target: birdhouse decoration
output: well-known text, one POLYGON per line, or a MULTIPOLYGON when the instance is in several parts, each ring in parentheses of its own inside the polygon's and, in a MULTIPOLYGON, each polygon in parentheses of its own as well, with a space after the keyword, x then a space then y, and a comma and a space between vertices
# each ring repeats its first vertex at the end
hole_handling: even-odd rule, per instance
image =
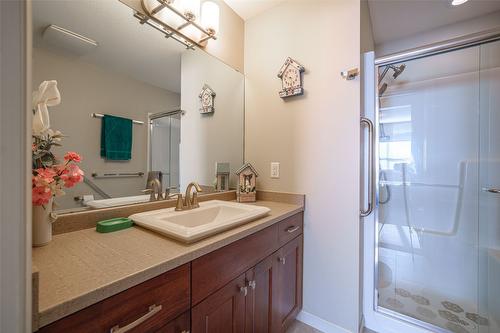
POLYGON ((279 93, 279 96, 282 98, 298 95, 302 95, 304 91, 303 86, 303 77, 302 73, 305 71, 304 67, 294 60, 292 58, 288 57, 285 62, 282 66, 278 74, 278 78, 282 79, 282 89, 279 93))
POLYGON ((228 191, 229 189, 230 164, 231 163, 223 163, 217 162, 216 165, 216 174, 215 187, 215 191, 221 192, 224 191, 228 191))
POLYGON ((238 181, 237 198, 238 202, 256 202, 256 179, 258 176, 258 174, 254 167, 249 163, 245 163, 240 169, 235 172, 238 177, 238 181))
POLYGON ((214 105, 214 101, 216 94, 214 90, 209 86, 205 83, 199 95, 199 97, 201 104, 200 113, 202 114, 206 114, 213 113, 215 110, 214 105))

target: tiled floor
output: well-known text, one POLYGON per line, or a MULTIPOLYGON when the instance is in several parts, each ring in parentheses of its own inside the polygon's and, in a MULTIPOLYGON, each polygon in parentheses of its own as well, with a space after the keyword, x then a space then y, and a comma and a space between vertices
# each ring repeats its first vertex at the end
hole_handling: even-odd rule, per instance
POLYGON ((301 322, 296 320, 289 328, 286 333, 322 333, 322 332, 311 327, 301 322))
MULTIPOLYGON (((290 327, 287 331, 286 333, 324 333, 320 331, 305 324, 301 322, 296 320, 290 327)), ((365 327, 363 333, 377 333, 373 331, 366 328, 365 327)))

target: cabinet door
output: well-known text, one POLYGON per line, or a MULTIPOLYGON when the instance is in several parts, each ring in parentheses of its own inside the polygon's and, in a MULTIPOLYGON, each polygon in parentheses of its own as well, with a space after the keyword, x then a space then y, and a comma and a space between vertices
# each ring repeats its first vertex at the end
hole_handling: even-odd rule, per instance
POLYGON ((273 327, 276 323, 273 319, 275 315, 274 304, 276 298, 277 292, 276 286, 278 262, 275 253, 265 259, 247 272, 246 276, 249 292, 246 301, 246 310, 247 308, 246 318, 245 333, 269 333, 277 331, 273 327))
POLYGON ((302 236, 299 236, 285 245, 278 251, 278 255, 276 259, 278 263, 277 296, 276 302, 277 318, 277 323, 278 331, 285 332, 300 310, 302 306, 302 236))
POLYGON ((192 333, 239 333, 244 332, 245 322, 245 301, 248 290, 245 279, 245 274, 242 275, 230 282, 221 289, 208 297, 192 309, 192 333))

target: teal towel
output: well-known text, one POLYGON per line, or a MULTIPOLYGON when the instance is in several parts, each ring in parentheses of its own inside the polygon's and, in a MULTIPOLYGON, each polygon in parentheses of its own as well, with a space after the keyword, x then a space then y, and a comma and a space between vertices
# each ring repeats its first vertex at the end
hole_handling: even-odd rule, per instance
POLYGON ((102 118, 101 135, 101 144, 100 155, 106 159, 111 160, 131 160, 132 138, 132 127, 133 123, 132 120, 115 116, 107 115, 102 118))

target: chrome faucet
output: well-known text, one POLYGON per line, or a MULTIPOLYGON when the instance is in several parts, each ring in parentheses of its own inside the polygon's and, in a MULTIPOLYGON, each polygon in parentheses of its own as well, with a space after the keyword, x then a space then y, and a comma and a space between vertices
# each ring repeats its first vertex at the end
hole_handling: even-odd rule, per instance
POLYGON ((186 189, 185 195, 183 200, 182 194, 178 194, 177 197, 177 202, 175 210, 178 211, 188 210, 196 208, 200 207, 199 206, 197 198, 197 193, 202 191, 201 187, 196 182, 193 182, 189 183, 186 189), (194 186, 195 192, 191 194, 191 193, 194 186))
POLYGON ((143 193, 150 194, 150 201, 154 201, 161 200, 162 197, 161 182, 156 178, 149 182, 149 186, 152 187, 142 191, 143 193))

